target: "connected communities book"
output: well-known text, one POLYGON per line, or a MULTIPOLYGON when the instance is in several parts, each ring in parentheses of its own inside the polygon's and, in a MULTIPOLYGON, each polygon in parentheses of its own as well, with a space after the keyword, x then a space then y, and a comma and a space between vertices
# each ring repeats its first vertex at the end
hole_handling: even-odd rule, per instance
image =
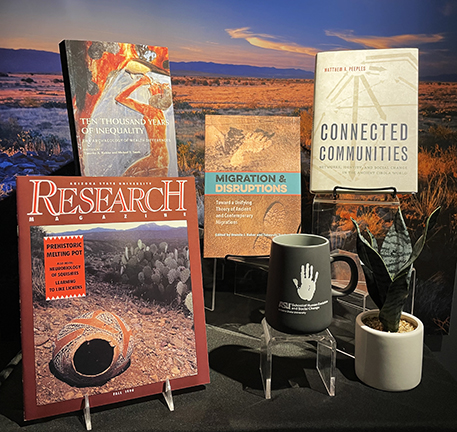
POLYGON ((60 44, 60 49, 72 141, 78 173, 85 176, 178 176, 177 161, 176 138, 168 51, 166 47, 136 44, 99 41, 64 40, 60 44))
POLYGON ((395 187, 398 192, 410 193, 417 191, 418 115, 418 49, 378 49, 374 50, 337 51, 318 53, 316 57, 313 129, 310 190, 315 193, 332 191, 336 186, 363 189, 374 189, 395 187))
POLYGON ((87 394, 91 407, 120 402, 162 392, 168 379, 173 390, 209 383, 209 372, 205 325, 195 184, 194 178, 152 177, 17 177, 17 202, 19 233, 19 263, 22 335, 24 399, 24 416, 27 420, 80 410, 87 394))
POLYGON ((204 232, 204 257, 224 257, 228 255, 267 255, 270 251, 271 240, 275 235, 298 232, 301 220, 301 173, 300 150, 300 121, 299 117, 207 115, 205 122, 205 209, 204 232))

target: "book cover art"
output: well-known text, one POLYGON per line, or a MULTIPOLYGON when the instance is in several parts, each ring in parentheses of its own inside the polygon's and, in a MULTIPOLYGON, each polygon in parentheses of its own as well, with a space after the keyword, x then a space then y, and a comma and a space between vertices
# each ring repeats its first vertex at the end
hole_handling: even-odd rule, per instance
POLYGON ((312 192, 330 192, 337 186, 344 188, 374 189, 395 187, 398 192, 417 192, 418 106, 418 49, 380 49, 378 50, 336 51, 318 53, 316 57, 313 129, 310 188, 312 192))
POLYGON ((162 392, 167 378, 173 390, 209 383, 209 375, 204 313, 195 189, 194 178, 36 177, 18 177, 18 206, 20 285, 25 419, 33 419, 81 409, 83 399, 87 394, 91 406, 99 406, 162 392))
POLYGON ((60 49, 73 146, 76 160, 81 176, 177 176, 176 139, 168 51, 167 47, 112 42, 66 40, 61 42, 60 49))
POLYGON ((204 257, 223 257, 227 255, 269 255, 271 240, 275 235, 298 232, 301 219, 301 201, 300 122, 299 117, 207 115, 205 122, 205 190, 204 252, 204 257))

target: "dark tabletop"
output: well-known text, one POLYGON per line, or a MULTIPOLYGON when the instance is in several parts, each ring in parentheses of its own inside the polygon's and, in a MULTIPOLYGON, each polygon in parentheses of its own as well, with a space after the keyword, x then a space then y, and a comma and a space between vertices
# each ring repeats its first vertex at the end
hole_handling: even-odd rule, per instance
MULTIPOLYGON (((273 358, 272 400, 265 400, 259 370, 259 323, 238 324, 228 323, 222 326, 207 324, 207 330, 211 383, 205 386, 179 391, 173 393, 175 408, 173 412, 169 411, 161 394, 116 405, 111 405, 94 409, 91 414, 93 431, 283 431, 287 430, 328 431, 361 430, 444 431, 457 430, 457 384, 437 361, 429 350, 425 347, 422 384, 410 391, 397 393, 384 392, 369 388, 356 379, 352 357, 339 354, 337 360, 336 383, 336 396, 328 397, 316 373, 314 354, 311 349, 308 356, 301 360, 286 354, 273 358), (290 386, 291 382, 295 383, 295 389, 290 386)), ((81 431, 86 429, 80 412, 29 422, 22 422, 22 397, 21 368, 19 364, 0 387, 0 431, 81 431)))

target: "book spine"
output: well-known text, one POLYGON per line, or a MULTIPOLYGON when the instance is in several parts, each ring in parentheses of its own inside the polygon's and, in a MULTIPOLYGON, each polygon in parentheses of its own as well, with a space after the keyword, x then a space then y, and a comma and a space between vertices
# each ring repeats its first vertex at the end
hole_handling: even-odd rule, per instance
POLYGON ((65 93, 67 110, 68 114, 69 122, 70 133, 75 163, 75 175, 81 175, 81 170, 80 157, 76 129, 76 125, 72 101, 73 100, 72 96, 69 71, 67 51, 67 43, 64 39, 59 45, 60 54, 61 62, 65 93))

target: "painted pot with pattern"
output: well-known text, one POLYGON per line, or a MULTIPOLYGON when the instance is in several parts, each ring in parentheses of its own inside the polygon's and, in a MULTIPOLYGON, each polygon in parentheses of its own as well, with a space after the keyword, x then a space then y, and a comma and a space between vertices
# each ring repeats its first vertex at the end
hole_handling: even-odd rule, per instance
POLYGON ((124 320, 113 313, 102 310, 88 312, 72 320, 61 329, 56 337, 51 365, 56 376, 71 385, 81 387, 102 385, 128 368, 133 348, 133 339, 131 330, 124 320))

